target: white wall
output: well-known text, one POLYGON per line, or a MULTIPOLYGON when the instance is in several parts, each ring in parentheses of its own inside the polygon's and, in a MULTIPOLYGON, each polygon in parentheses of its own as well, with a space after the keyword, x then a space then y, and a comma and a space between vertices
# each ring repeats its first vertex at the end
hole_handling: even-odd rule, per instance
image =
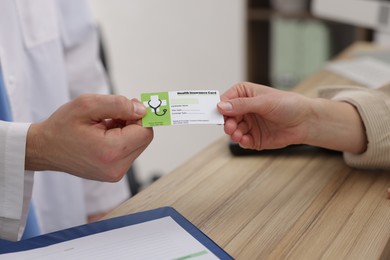
MULTIPOLYGON (((139 97, 141 92, 148 92, 189 89, 217 89, 222 92, 235 83, 243 80, 245 75, 245 1, 238 0, 111 0, 89 0, 94 14, 103 31, 110 64, 112 77, 117 93, 132 97, 139 97)), ((186 161, 194 154, 224 134, 222 126, 177 126, 175 127, 154 127, 155 137, 152 143, 144 153, 140 156, 135 165, 141 181, 147 181, 153 172, 167 173, 186 161)))

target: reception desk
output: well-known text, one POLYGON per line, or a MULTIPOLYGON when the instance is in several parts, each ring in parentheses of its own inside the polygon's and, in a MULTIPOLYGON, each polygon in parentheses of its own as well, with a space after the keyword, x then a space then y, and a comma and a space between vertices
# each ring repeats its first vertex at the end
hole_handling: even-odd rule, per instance
MULTIPOLYGON (((173 171, 160 179, 110 213, 106 218, 113 217, 164 206, 172 206, 236 259, 390 259, 390 201, 386 197, 386 191, 390 184, 390 171, 377 171, 359 170, 348 167, 344 162, 341 153, 333 153, 318 149, 288 153, 268 153, 246 156, 233 156, 228 149, 228 137, 217 141, 173 171)), ((310 96, 315 96, 318 85, 354 84, 349 80, 325 70, 320 70, 293 89, 310 96)), ((355 51, 372 50, 374 46, 358 42, 338 57, 342 59, 350 57, 355 51)))

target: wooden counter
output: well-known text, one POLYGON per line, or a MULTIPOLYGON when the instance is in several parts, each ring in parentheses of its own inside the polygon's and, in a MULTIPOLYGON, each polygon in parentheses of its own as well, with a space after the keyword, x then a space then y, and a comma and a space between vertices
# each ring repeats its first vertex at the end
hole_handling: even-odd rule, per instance
MULTIPOLYGON (((341 153, 327 153, 321 150, 316 150, 308 153, 256 155, 241 157, 232 156, 228 149, 228 137, 215 142, 206 149, 126 202, 109 214, 106 218, 127 214, 163 206, 172 206, 182 214, 236 259, 390 259, 390 201, 386 197, 386 191, 390 184, 390 171, 370 171, 353 169, 345 165, 341 153)), ((295 90, 311 96, 316 96, 316 85, 352 84, 352 82, 322 69, 297 86, 295 90)), ((356 50, 368 50, 374 48, 370 45, 356 44, 338 58, 345 58, 356 50)))

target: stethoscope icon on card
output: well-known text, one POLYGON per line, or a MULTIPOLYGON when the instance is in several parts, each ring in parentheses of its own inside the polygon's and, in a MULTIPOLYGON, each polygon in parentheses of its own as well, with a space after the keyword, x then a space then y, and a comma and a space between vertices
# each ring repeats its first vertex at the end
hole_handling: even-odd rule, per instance
POLYGON ((163 112, 161 113, 159 113, 159 110, 161 106, 165 106, 166 104, 166 100, 163 100, 163 101, 157 96, 159 95, 154 95, 152 96, 151 96, 149 101, 147 102, 148 106, 152 109, 154 114, 158 116, 163 116, 166 114, 167 110, 168 109, 163 109, 163 112))

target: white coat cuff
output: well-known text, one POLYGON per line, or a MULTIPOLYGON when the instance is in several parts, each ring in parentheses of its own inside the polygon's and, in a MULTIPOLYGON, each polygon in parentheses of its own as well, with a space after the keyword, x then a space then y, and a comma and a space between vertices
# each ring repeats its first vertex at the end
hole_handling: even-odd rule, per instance
POLYGON ((25 162, 26 140, 27 134, 30 124, 28 123, 12 123, 0 121, 0 141, 2 149, 0 156, 0 165, 1 169, 0 178, 0 231, 1 237, 10 240, 15 240, 19 239, 24 225, 21 223, 25 223, 29 204, 25 201, 30 199, 33 180, 31 172, 25 172, 25 162))

